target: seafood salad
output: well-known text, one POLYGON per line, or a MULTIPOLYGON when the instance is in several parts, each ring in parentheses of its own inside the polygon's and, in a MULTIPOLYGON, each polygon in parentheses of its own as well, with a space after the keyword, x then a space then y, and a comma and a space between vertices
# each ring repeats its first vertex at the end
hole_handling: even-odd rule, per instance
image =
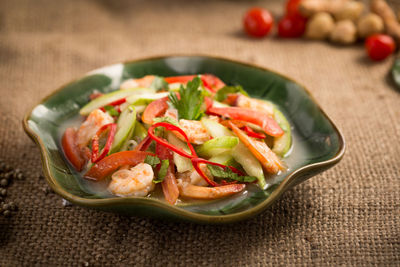
POLYGON ((286 118, 273 103, 250 97, 242 87, 227 85, 216 76, 208 74, 167 77, 149 75, 136 79, 130 79, 123 82, 118 90, 105 94, 94 91, 90 96, 90 101, 80 109, 80 114, 83 118, 80 126, 67 128, 63 134, 61 142, 64 153, 70 163, 84 178, 97 182, 106 182, 108 193, 120 197, 147 197, 155 190, 162 191, 165 201, 173 205, 182 200, 191 199, 212 200, 226 197, 243 191, 248 184, 255 184, 262 189, 266 188, 266 180, 288 169, 283 159, 290 153, 292 144, 291 128, 286 118))

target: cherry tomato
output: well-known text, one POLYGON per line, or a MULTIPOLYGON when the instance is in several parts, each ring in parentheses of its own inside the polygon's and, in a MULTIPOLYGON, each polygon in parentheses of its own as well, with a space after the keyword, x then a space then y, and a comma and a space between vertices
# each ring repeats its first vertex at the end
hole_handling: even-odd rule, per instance
POLYGON ((367 38, 365 42, 365 46, 369 57, 373 60, 378 61, 382 60, 386 58, 393 53, 396 47, 395 43, 393 39, 393 38, 388 35, 382 34, 376 34, 367 38))
POLYGON ((286 15, 300 15, 299 10, 299 5, 302 0, 289 0, 286 4, 286 15))
POLYGON ((247 11, 244 17, 243 22, 244 28, 247 34, 253 37, 257 37, 259 38, 267 35, 270 31, 273 25, 274 21, 273 17, 272 16, 268 10, 256 7, 254 7, 247 11))
POLYGON ((306 26, 306 19, 302 17, 299 15, 287 15, 279 21, 278 26, 278 34, 280 37, 287 38, 295 38, 300 37, 304 34, 306 26))

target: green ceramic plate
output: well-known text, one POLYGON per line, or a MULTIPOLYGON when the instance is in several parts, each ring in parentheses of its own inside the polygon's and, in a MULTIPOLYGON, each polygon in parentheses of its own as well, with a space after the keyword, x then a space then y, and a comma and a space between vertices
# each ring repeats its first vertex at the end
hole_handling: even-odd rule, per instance
POLYGON ((334 124, 320 108, 304 87, 292 80, 269 70, 247 64, 219 58, 203 56, 169 56, 127 62, 106 67, 90 72, 85 76, 64 86, 46 98, 24 117, 23 123, 25 131, 40 147, 44 171, 47 181, 54 191, 67 200, 81 206, 126 214, 185 220, 206 223, 221 223, 237 221, 256 215, 274 202, 289 188, 331 167, 341 159, 345 150, 344 139, 334 124), (122 80, 152 74, 163 76, 190 74, 211 73, 219 77, 227 84, 240 84, 254 97, 269 100, 277 104, 290 121, 294 135, 292 153, 285 159, 289 167, 288 171, 277 177, 268 180, 269 188, 264 191, 254 186, 229 198, 211 202, 200 202, 186 203, 172 206, 161 200, 149 197, 119 198, 95 192, 92 185, 88 184, 67 162, 60 147, 61 134, 66 125, 78 117, 78 111, 88 100, 88 96, 95 90, 109 92, 117 89, 122 80))

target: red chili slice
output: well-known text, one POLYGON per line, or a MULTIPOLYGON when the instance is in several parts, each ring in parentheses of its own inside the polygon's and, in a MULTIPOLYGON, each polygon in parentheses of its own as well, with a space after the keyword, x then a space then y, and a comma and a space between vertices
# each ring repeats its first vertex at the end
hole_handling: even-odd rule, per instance
MULTIPOLYGON (((107 106, 108 106, 112 105, 110 106, 116 107, 116 109, 120 114, 121 110, 120 107, 118 106, 126 102, 126 98, 122 98, 107 104, 107 106)), ((99 108, 104 112, 106 112, 106 109, 103 107, 99 108)))
POLYGON ((225 120, 220 123, 226 127, 231 128, 230 123, 232 123, 242 130, 245 131, 248 136, 254 137, 259 139, 263 139, 267 137, 264 134, 255 132, 252 128, 248 126, 246 121, 238 120, 225 120))
POLYGON ((246 125, 246 126, 243 127, 243 129, 247 134, 249 136, 254 137, 259 139, 263 139, 267 137, 264 134, 255 132, 253 129, 246 125))
POLYGON ((147 136, 136 146, 134 150, 139 151, 146 151, 150 145, 152 140, 149 135, 147 136))
POLYGON ((123 98, 119 99, 108 104, 109 105, 116 106, 122 104, 126 102, 126 98, 123 98))
POLYGON ((184 157, 190 158, 194 158, 198 156, 197 155, 186 134, 183 130, 176 126, 168 123, 163 122, 159 122, 151 126, 148 130, 148 134, 151 138, 152 139, 158 143, 166 147, 171 149, 173 151, 184 157), (154 134, 154 130, 158 127, 163 127, 170 131, 176 131, 180 133, 185 139, 188 146, 191 152, 191 154, 189 154, 182 149, 176 147, 172 145, 163 139, 159 137, 154 134))
POLYGON ((209 91, 213 93, 215 93, 215 90, 211 87, 203 76, 201 76, 201 80, 203 84, 204 87, 209 91))
POLYGON ((110 123, 110 124, 103 125, 97 132, 93 138, 92 141, 92 149, 91 162, 96 163, 105 157, 110 150, 114 139, 117 127, 118 126, 114 123, 110 123), (104 145, 103 151, 102 151, 99 156, 99 140, 102 133, 106 131, 107 130, 109 130, 105 146, 104 145))
MULTIPOLYGON (((186 157, 190 159, 195 169, 205 180, 209 185, 214 187, 219 186, 230 184, 234 184, 238 181, 229 182, 231 183, 223 182, 221 185, 209 179, 205 173, 201 169, 198 165, 202 163, 209 164, 220 167, 224 169, 229 168, 235 173, 239 174, 241 176, 245 175, 241 171, 237 169, 232 166, 227 166, 200 158, 198 158, 193 147, 189 141, 186 135, 183 130, 176 126, 165 122, 161 122, 153 125, 148 129, 148 134, 153 140, 157 142, 157 146, 155 147, 162 146, 168 148, 182 156, 186 157), (162 138, 158 137, 154 134, 154 130, 158 127, 163 127, 170 131, 178 131, 185 139, 190 150, 192 154, 189 154, 181 149, 176 147, 172 145, 162 138)), ((166 157, 164 149, 163 156, 166 157)))

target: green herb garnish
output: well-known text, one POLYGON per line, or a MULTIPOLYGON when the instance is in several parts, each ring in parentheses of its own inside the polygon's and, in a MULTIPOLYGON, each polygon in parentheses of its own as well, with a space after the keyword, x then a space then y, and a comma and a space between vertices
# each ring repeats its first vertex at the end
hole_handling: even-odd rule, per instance
POLYGON ((226 168, 224 169, 218 166, 211 165, 207 165, 208 168, 212 175, 215 177, 234 180, 241 182, 253 182, 257 180, 257 178, 253 176, 240 176, 232 171, 230 168, 226 168))
POLYGON ((221 102, 225 100, 226 99, 228 94, 240 93, 246 96, 248 96, 247 92, 239 85, 237 86, 225 86, 222 88, 215 94, 214 99, 221 102))
POLYGON ((173 106, 178 110, 178 115, 179 119, 194 120, 200 120, 204 113, 201 108, 203 103, 204 97, 203 90, 199 88, 201 84, 201 80, 199 77, 195 77, 193 80, 188 82, 185 89, 181 84, 180 90, 179 88, 180 100, 173 91, 169 95, 169 100, 173 106))
POLYGON ((158 179, 153 179, 153 183, 159 183, 163 181, 164 180, 168 170, 169 166, 169 161, 167 158, 166 160, 162 160, 161 166, 157 176, 158 179))
POLYGON ((114 108, 115 107, 111 105, 107 105, 105 106, 104 107, 104 108, 109 115, 112 116, 118 116, 119 114, 119 112, 114 108))
POLYGON ((165 122, 171 124, 175 126, 180 127, 180 126, 177 120, 174 119, 170 117, 157 117, 159 118, 155 118, 154 117, 153 122, 157 123, 160 122, 165 122))
POLYGON ((152 82, 150 86, 150 88, 155 90, 157 91, 164 90, 168 90, 169 87, 167 82, 166 82, 164 78, 157 76, 156 76, 152 82))
POLYGON ((147 155, 144 161, 144 163, 146 163, 152 166, 152 168, 154 168, 160 163, 160 159, 156 156, 152 156, 148 155, 148 157, 147 155))

